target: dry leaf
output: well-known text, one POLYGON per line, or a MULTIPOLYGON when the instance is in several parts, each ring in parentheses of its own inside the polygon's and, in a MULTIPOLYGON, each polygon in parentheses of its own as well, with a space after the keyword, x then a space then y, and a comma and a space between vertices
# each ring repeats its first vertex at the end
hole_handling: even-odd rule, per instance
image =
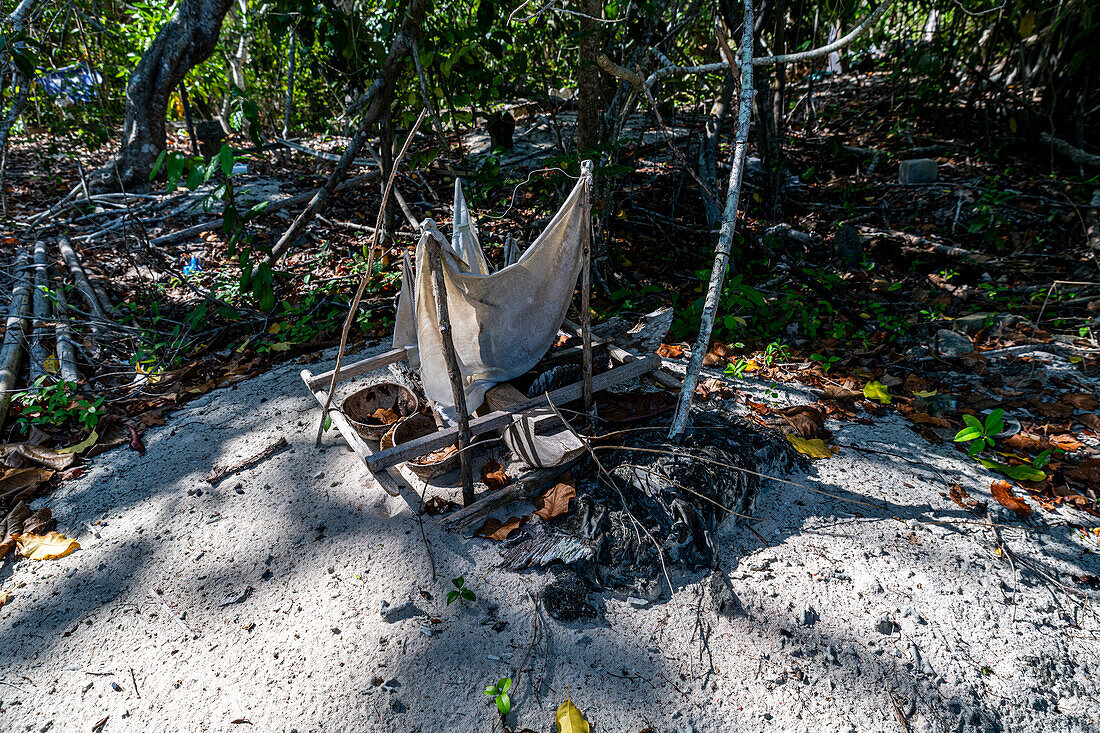
POLYGON ((10 497, 29 489, 35 488, 53 476, 54 471, 42 468, 20 468, 0 471, 0 497, 10 497))
POLYGON ((137 451, 140 455, 144 456, 146 448, 140 436, 132 425, 127 424, 126 427, 130 434, 130 445, 131 449, 137 451))
POLYGON ((448 513, 458 508, 458 504, 449 500, 443 498, 439 496, 433 496, 426 501, 423 506, 423 512, 433 516, 448 513))
POLYGON ((10 593, 6 592, 0 592, 0 609, 10 601, 11 597, 10 593))
POLYGON ((736 393, 727 383, 720 379, 716 378, 710 378, 697 385, 695 395, 702 399, 729 399, 735 397, 736 393))
POLYGON ((683 357, 683 347, 679 345, 661 344, 656 351, 656 355, 669 359, 678 359, 683 357))
POLYGON ((1049 441, 1052 446, 1066 451, 1070 453, 1078 450, 1083 447, 1082 443, 1078 441, 1070 435, 1063 434, 1049 437, 1049 441))
POLYGON ((1024 519, 1031 515, 1032 510, 1029 505, 1021 499, 1015 496, 1011 491, 1012 487, 1009 482, 1001 480, 996 480, 991 483, 991 492, 994 499, 1003 506, 1016 514, 1018 518, 1024 519))
POLYGON ((1089 458, 1078 465, 1064 470, 1063 475, 1068 478, 1088 484, 1096 486, 1100 486, 1100 459, 1094 458, 1089 458))
POLYGON ((949 488, 949 496, 956 504, 970 512, 977 514, 984 513, 985 503, 971 498, 960 484, 951 484, 949 488))
POLYGON ((590 733, 590 726, 576 706, 575 707, 567 697, 567 701, 561 704, 557 710, 555 719, 557 724, 558 733, 590 733))
POLYGON ((503 523, 499 520, 494 518, 489 518, 475 534, 481 536, 491 539, 501 541, 506 539, 521 526, 527 517, 512 517, 503 523))
POLYGON ((58 450, 57 453, 68 454, 78 454, 86 450, 95 444, 99 437, 98 433, 93 430, 87 438, 75 445, 58 450))
POLYGON ((825 418, 821 411, 814 407, 806 405, 796 405, 779 411, 783 418, 795 431, 798 435, 804 438, 827 438, 832 436, 824 427, 825 418))
POLYGON ((1075 408, 1087 411, 1093 411, 1098 405, 1098 401, 1094 395, 1087 393, 1068 393, 1060 396, 1059 401, 1070 405, 1075 408))
POLYGON ((512 480, 507 475, 502 465, 493 459, 483 465, 480 472, 482 480, 491 491, 496 491, 510 484, 512 480))
POLYGON ((21 533, 28 535, 42 535, 50 531, 54 523, 51 509, 47 507, 42 507, 24 521, 21 533))
POLYGON ((15 541, 20 554, 28 559, 37 561, 61 558, 77 550, 80 546, 77 541, 66 537, 58 532, 50 532, 45 535, 21 534, 12 536, 15 541))
POLYGON ((7 444, 0 446, 0 464, 12 468, 21 468, 28 462, 40 465, 57 470, 62 470, 70 466, 75 459, 75 455, 60 453, 52 449, 36 445, 22 444, 7 444))
POLYGON ((824 388, 821 395, 821 399, 835 401, 849 401, 862 397, 863 393, 857 390, 831 385, 824 388))
POLYGON ((1100 432, 1100 416, 1093 413, 1087 413, 1075 417, 1075 419, 1095 431, 1100 432))
POLYGON ((559 483, 537 497, 534 502, 536 507, 535 513, 545 521, 549 521, 554 518, 568 513, 570 501, 577 494, 574 486, 564 483, 559 483))
POLYGON ((400 415, 394 410, 387 408, 380 408, 370 415, 371 418, 379 423, 379 424, 388 425, 395 423, 400 419, 400 415))
POLYGON ((815 459, 827 459, 839 452, 839 448, 827 446, 822 439, 807 439, 791 434, 785 434, 784 436, 794 447, 797 451, 815 459))

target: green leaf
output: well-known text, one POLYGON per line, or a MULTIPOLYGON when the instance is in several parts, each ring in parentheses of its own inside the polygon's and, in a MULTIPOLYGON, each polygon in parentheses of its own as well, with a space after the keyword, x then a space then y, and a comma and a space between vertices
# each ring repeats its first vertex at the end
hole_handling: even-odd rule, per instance
POLYGON ((474 593, 470 589, 466 588, 462 588, 460 592, 463 598, 470 601, 475 601, 476 597, 474 593))
POLYGON ((447 596, 447 604, 448 606, 454 601, 458 599, 460 595, 458 591, 450 591, 447 596))
POLYGON ((226 178, 229 178, 233 168, 234 160, 233 151, 227 144, 223 144, 218 155, 221 171, 226 178))
POLYGON ((505 693, 501 693, 496 699, 496 705, 499 711, 502 716, 507 716, 510 711, 510 699, 509 695, 505 693))
POLYGON ((887 386, 877 381, 871 381, 866 384, 863 390, 863 394, 867 399, 877 401, 881 404, 890 404, 892 400, 887 386))
POLYGON ((983 426, 981 422, 973 415, 964 413, 962 416, 965 423, 969 426, 973 427, 979 431, 980 434, 983 430, 983 426))
POLYGON ((985 421, 985 434, 988 436, 995 436, 1004 430, 1003 409, 999 408, 990 412, 985 421))
POLYGON ((977 456, 985 447, 986 443, 984 439, 979 439, 971 443, 967 451, 969 456, 973 458, 977 456))
POLYGON ((1051 450, 1044 450, 1036 456, 1032 463, 1035 469, 1041 469, 1046 466, 1050 459, 1051 454, 1051 450))
POLYGON ((452 579, 452 584, 457 588, 461 588, 464 584, 464 577, 460 576, 452 579))
POLYGON ((1030 466, 1022 465, 1009 466, 1009 465, 988 459, 979 458, 978 462, 986 468, 992 470, 997 471, 1015 480, 1022 481, 1042 481, 1046 479, 1047 474, 1030 466))
POLYGON ((155 161, 149 176, 149 180, 152 181, 159 173, 167 157, 167 150, 162 150, 159 154, 155 161))
POLYGON ((512 678, 503 678, 498 681, 498 686, 503 693, 507 693, 510 689, 512 685, 512 678))
POLYGON ((499 694, 498 688, 494 685, 489 685, 491 686, 487 686, 484 692, 485 695, 495 696, 499 694))
POLYGON ((962 429, 955 435, 954 440, 956 442, 964 442, 973 440, 982 436, 982 431, 980 427, 968 426, 962 429))

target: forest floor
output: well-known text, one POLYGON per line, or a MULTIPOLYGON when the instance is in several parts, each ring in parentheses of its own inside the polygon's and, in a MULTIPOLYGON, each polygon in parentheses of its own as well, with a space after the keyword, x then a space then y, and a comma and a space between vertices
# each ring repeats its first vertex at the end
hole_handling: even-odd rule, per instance
MULTIPOLYGON (((339 192, 275 274, 277 306, 264 312, 241 289, 217 214, 195 206, 207 192, 146 195, 65 209, 28 225, 108 155, 42 129, 14 143, 7 164, 6 210, 18 225, 11 240, 70 236, 88 272, 119 309, 97 356, 78 317, 83 395, 107 400, 97 442, 68 469, 46 474, 29 493, 82 548, 62 559, 33 564, 9 554, 0 568, 0 710, 13 729, 103 730, 229 730, 250 721, 257 730, 490 730, 494 719, 482 688, 529 658, 518 673, 512 727, 544 730, 567 693, 602 731, 854 730, 1092 730, 1100 723, 1097 601, 1100 597, 1100 414, 1100 269, 1085 230, 1097 216, 1094 176, 1053 171, 1032 151, 998 147, 997 132, 948 104, 907 120, 897 111, 918 106, 885 77, 853 74, 821 82, 792 118, 783 214, 767 214, 759 163, 750 166, 735 262, 707 362, 709 367, 700 400, 720 397, 753 419, 776 421, 787 406, 812 403, 826 419, 837 454, 765 488, 751 523, 723 527, 721 563, 747 613, 732 619, 701 616, 702 576, 677 577, 672 594, 644 607, 611 592, 598 599, 601 622, 562 624, 531 608, 551 573, 503 571, 495 544, 443 531, 431 516, 422 523, 437 566, 435 583, 417 516, 370 484, 359 462, 330 434, 325 451, 312 447, 317 408, 297 376, 302 363, 328 364, 365 258, 380 194, 376 182, 339 192), (981 466, 951 439, 970 416, 981 419, 1003 409, 1007 426, 981 466), (283 436, 291 448, 211 488, 206 472, 271 445, 283 436), (901 186, 897 163, 917 156, 937 159, 936 183, 901 186), (446 607, 444 597, 458 575, 477 593, 476 603, 446 607), (380 602, 416 604, 409 617, 383 619, 380 602), (175 232, 208 221, 210 231, 179 238, 175 232)), ((651 119, 639 117, 600 180, 607 263, 592 305, 598 322, 672 305, 678 317, 659 354, 680 370, 713 247, 697 189, 651 119)), ((483 133, 471 133, 444 158, 461 173, 489 256, 498 259, 506 233, 526 244, 571 185, 577 162, 553 148, 570 135, 568 112, 521 117, 511 156, 488 156, 483 133)), ((243 200, 282 200, 318 186, 332 162, 287 150, 255 154, 237 182, 243 200)), ((353 353, 389 336, 401 249, 415 242, 400 211, 359 317, 353 353)), ((433 216, 446 232, 450 177, 428 143, 419 144, 397 184, 417 216, 433 216)), ((51 423, 17 400, 2 443, 77 447, 89 437, 71 413, 51 423)), ((669 136, 690 158, 703 118, 682 112, 671 118, 669 136)), ((272 244, 299 209, 258 217, 249 230, 259 243, 272 244)), ((339 153, 340 140, 310 135, 301 145, 339 153)), ((14 278, 8 248, 1 254, 5 292, 14 278)))
MULTIPOLYGON (((611 592, 591 597, 600 619, 561 624, 533 603, 554 572, 501 570, 497 542, 445 532, 436 517, 417 518, 401 500, 382 493, 338 436, 313 446, 316 407, 291 363, 202 396, 145 434, 145 456, 123 447, 97 457, 86 473, 48 498, 63 534, 80 539, 81 550, 59 561, 6 565, 0 582, 13 596, 0 615, 3 718, 9 730, 88 730, 106 718, 105 730, 228 731, 244 724, 263 731, 492 731, 497 713, 481 689, 499 677, 512 676, 514 729, 544 730, 568 693, 598 731, 643 731, 1091 731, 1100 720, 1100 622, 1085 590, 1069 578, 1100 574, 1100 521, 1066 505, 1020 519, 989 495, 994 476, 948 446, 927 443, 898 415, 884 412, 864 422, 829 420, 839 454, 765 486, 749 526, 726 524, 720 533, 721 562, 744 609, 730 619, 710 614, 699 574, 674 574, 674 592, 648 604, 611 592), (207 472, 255 453, 285 436, 291 447, 211 487, 207 472), (445 605, 451 579, 461 575, 478 599, 445 605), (951 484, 989 507, 978 517, 949 498, 951 484), (385 619, 381 604, 413 606, 385 619)), ((800 388, 748 378, 733 384, 751 404, 808 404, 814 397, 800 388)), ((1037 351, 1053 373, 1074 368, 1064 356, 1037 351)), ((335 356, 331 349, 309 363, 322 367, 335 356)))

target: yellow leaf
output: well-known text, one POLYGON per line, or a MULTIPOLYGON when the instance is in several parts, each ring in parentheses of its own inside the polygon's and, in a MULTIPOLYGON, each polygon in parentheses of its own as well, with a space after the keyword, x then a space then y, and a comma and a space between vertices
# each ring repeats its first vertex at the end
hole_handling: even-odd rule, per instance
POLYGON ((1018 28, 1020 35, 1020 37, 1025 39, 1031 36, 1035 25, 1035 13, 1029 13, 1020 19, 1018 28))
POLYGON ((47 357, 43 364, 43 369, 50 374, 57 374, 60 370, 60 362, 56 355, 51 355, 47 357))
POLYGON ((93 430, 87 438, 76 445, 57 450, 56 453, 62 454, 81 453, 95 444, 99 437, 98 433, 93 430))
POLYGON ((792 434, 785 434, 784 436, 793 446, 798 451, 814 459, 827 459, 839 452, 839 448, 827 446, 822 439, 808 439, 792 434))
POLYGON ((568 700, 560 705, 556 713, 556 718, 558 733, 590 733, 590 728, 588 723, 584 718, 578 708, 568 700))
POLYGON ((27 534, 23 535, 15 534, 10 535, 16 542, 19 553, 28 559, 37 561, 61 558, 77 550, 80 546, 78 542, 55 531, 51 531, 45 535, 27 534))
POLYGON ((267 329, 266 333, 273 335, 278 334, 282 329, 282 323, 276 322, 270 325, 267 329))
POLYGON ((880 382, 876 381, 871 381, 866 384, 863 390, 864 396, 868 399, 877 401, 883 404, 887 404, 891 403, 891 397, 888 388, 880 382))
POLYGON ((753 360, 747 360, 745 364, 743 372, 753 372, 759 370, 760 368, 759 364, 753 360))
POLYGON ((917 391, 913 392, 914 396, 924 399, 937 395, 938 391, 936 390, 932 390, 928 391, 917 391))
POLYGON ((10 593, 6 592, 0 592, 0 609, 10 601, 11 597, 10 593))
POLYGON ((288 342, 279 342, 277 343, 273 343, 270 347, 272 351, 277 351, 282 352, 289 351, 292 345, 288 342))
POLYGON ((1018 125, 1017 121, 1015 117, 1010 117, 1008 121, 1010 131, 1014 134, 1018 131, 1018 125))

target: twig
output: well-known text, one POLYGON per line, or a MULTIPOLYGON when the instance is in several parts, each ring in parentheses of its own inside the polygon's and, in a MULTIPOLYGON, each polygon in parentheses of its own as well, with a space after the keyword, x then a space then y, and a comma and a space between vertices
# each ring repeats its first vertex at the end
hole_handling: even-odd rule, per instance
POLYGON ((426 479, 424 479, 422 489, 420 493, 420 505, 416 514, 421 536, 425 546, 430 563, 431 573, 431 581, 435 582, 437 576, 435 562, 430 543, 427 537, 424 529, 423 516, 426 491, 428 484, 426 479))
POLYGON ((280 437, 278 441, 257 453, 234 464, 220 468, 213 469, 206 479, 207 483, 214 485, 230 475, 250 468, 286 448, 290 445, 285 437, 280 437))
POLYGON ((151 598, 160 603, 160 604, 169 615, 172 620, 184 631, 189 638, 195 638, 197 635, 167 603, 161 596, 153 590, 149 590, 148 594, 151 598))
POLYGON ((367 284, 372 276, 376 249, 388 198, 393 188, 393 182, 398 168, 416 132, 425 118, 427 110, 423 110, 410 131, 392 167, 384 190, 369 249, 367 266, 352 301, 341 332, 341 338, 335 366, 318 428, 316 439, 316 446, 320 446, 326 420, 336 388, 337 380, 342 363, 349 333, 367 284))

